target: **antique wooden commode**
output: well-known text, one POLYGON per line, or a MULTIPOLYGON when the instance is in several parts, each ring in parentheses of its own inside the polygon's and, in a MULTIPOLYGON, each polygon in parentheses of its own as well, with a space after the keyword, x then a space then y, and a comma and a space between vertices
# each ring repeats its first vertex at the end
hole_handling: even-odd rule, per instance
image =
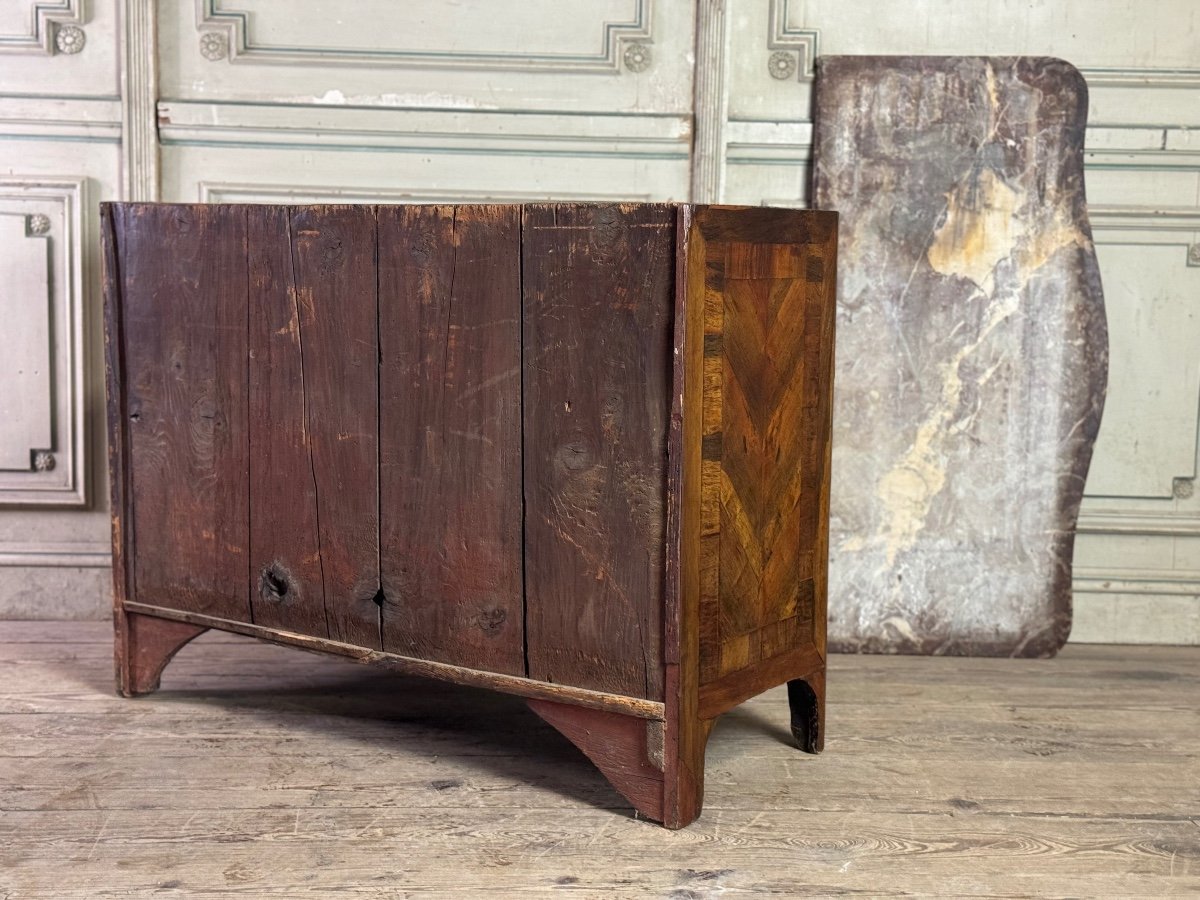
POLYGON ((673 828, 692 822, 701 808, 705 741, 715 717, 768 687, 788 682, 794 736, 815 753, 823 742, 827 523, 837 215, 811 211, 683 205, 297 206, 106 204, 104 208, 108 406, 113 518, 117 681, 126 696, 153 691, 170 656, 209 627, 388 666, 398 671, 515 693, 584 752, 640 812, 673 828))

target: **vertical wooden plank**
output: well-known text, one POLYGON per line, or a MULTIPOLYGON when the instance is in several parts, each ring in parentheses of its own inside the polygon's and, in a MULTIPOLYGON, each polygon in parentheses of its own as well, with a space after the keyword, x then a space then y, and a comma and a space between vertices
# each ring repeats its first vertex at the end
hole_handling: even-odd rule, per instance
POLYGON ((663 697, 662 623, 665 522, 666 442, 670 404, 675 210, 667 205, 608 206, 526 205, 523 228, 527 655, 531 678, 652 699, 663 697))
POLYGON ((121 283, 128 453, 134 537, 133 595, 142 602, 244 621, 249 619, 248 589, 247 288, 245 208, 225 206, 161 206, 132 204, 114 208, 121 283))
POLYGON ((705 379, 704 333, 706 250, 703 234, 694 224, 694 207, 683 205, 677 211, 672 407, 668 446, 668 492, 664 605, 665 709, 664 738, 664 825, 681 828, 698 815, 703 799, 705 743, 712 723, 699 719, 698 700, 703 637, 699 631, 703 575, 702 449, 706 417, 703 400, 705 379))
MULTIPOLYGON (((328 634, 317 509, 318 489, 310 436, 315 429, 309 420, 301 336, 299 301, 292 269, 291 210, 283 206, 248 207, 249 279, 250 425, 250 545, 251 601, 255 624, 324 637, 328 634)), ((350 301, 370 303, 368 296, 350 301)))
POLYGON ((390 652, 500 673, 524 675, 521 455, 520 207, 480 206, 440 207, 396 206, 379 209, 380 265, 381 574, 384 592, 383 647, 390 652))
POLYGON ((704 242, 701 229, 697 227, 688 239, 697 242, 697 252, 704 255, 693 261, 691 277, 697 281, 695 301, 703 305, 703 324, 702 445, 699 477, 701 481, 699 635, 701 680, 708 681, 720 675, 721 643, 720 619, 721 525, 721 477, 723 411, 722 386, 724 374, 723 347, 725 274, 728 244, 710 246, 704 242))
MULTIPOLYGON (((819 343, 819 350, 806 372, 809 381, 806 390, 814 392, 818 399, 812 414, 813 465, 803 489, 808 497, 816 496, 818 505, 817 518, 818 526, 813 551, 813 610, 812 639, 821 658, 825 660, 827 649, 828 569, 830 533, 830 516, 836 328, 838 237, 837 214, 831 213, 833 224, 827 239, 809 245, 809 261, 806 267, 809 318, 806 323, 810 340, 819 343)), ((822 675, 820 690, 821 716, 820 733, 824 735, 824 680, 822 675)))
POLYGON ((379 574, 377 237, 375 208, 367 206, 295 207, 291 212, 291 268, 295 286, 302 395, 314 494, 313 516, 317 525, 319 560, 330 639, 375 648, 380 648, 379 574))
POLYGON ((104 337, 108 459, 111 523, 115 671, 118 689, 128 680, 125 676, 130 649, 129 623, 123 608, 132 591, 132 498, 129 473, 129 439, 126 401, 123 329, 123 281, 121 273, 119 240, 120 210, 113 203, 102 203, 100 213, 104 295, 104 337))

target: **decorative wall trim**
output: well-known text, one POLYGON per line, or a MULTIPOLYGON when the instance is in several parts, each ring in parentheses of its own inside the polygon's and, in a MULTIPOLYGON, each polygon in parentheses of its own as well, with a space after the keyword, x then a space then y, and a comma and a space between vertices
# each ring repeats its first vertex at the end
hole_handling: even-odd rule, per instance
MULTIPOLYGON (((1195 152, 1164 150, 1104 150, 1088 149, 1085 153, 1085 166, 1088 171, 1103 170, 1155 171, 1170 170, 1200 170, 1200 152, 1195 152)), ((1093 133, 1089 129, 1088 137, 1093 133)))
MULTIPOLYGON (((653 42, 652 0, 632 0, 630 19, 595 23, 601 35, 597 53, 573 55, 554 51, 538 52, 472 51, 401 49, 353 49, 315 46, 271 45, 259 42, 252 33, 251 15, 245 10, 219 9, 219 0, 196 0, 196 22, 203 35, 216 33, 224 38, 224 48, 218 40, 201 44, 201 52, 209 60, 227 59, 232 63, 245 62, 290 65, 335 66, 410 67, 530 72, 618 73, 629 42, 653 42)), ((631 71, 642 71, 627 65, 631 71)))
POLYGON ((1073 574, 1074 590, 1092 593, 1102 593, 1200 596, 1200 571, 1190 570, 1174 570, 1107 568, 1075 567, 1073 574))
POLYGON ((84 0, 35 0, 29 3, 29 28, 26 32, 15 34, 0 34, 0 53, 53 55, 57 52, 72 54, 82 50, 86 39, 83 30, 79 27, 85 23, 84 0))
POLYGON ((0 96, 0 134, 4 139, 47 141, 90 141, 117 144, 121 139, 121 122, 119 104, 116 98, 69 98, 0 96))
POLYGON ((777 80, 790 80, 797 68, 796 55, 790 51, 779 50, 771 53, 768 59, 768 74, 777 80))
POLYGON ((157 2, 142 0, 120 0, 122 77, 121 119, 124 138, 122 148, 122 198, 131 201, 157 201, 160 196, 160 164, 157 127, 158 63, 157 2))
POLYGON ((1193 68, 1181 69, 1173 69, 1134 67, 1090 67, 1080 66, 1080 71, 1090 87, 1153 88, 1178 88, 1187 89, 1200 87, 1200 69, 1193 68))
MULTIPOLYGON (((1174 473, 1162 487, 1162 494, 1153 496, 1085 494, 1077 529, 1082 534, 1173 537, 1200 536, 1200 503, 1184 489, 1180 490, 1180 484, 1192 485, 1197 475, 1197 461, 1200 457, 1200 414, 1197 415, 1197 432, 1192 436, 1193 448, 1191 470, 1174 473)), ((1089 206, 1089 217, 1097 245, 1179 247, 1179 265, 1188 265, 1191 244, 1200 230, 1200 207, 1158 207, 1142 205, 1096 205, 1089 206)), ((1194 401, 1200 411, 1200 395, 1194 401)))
POLYGON ((16 566, 91 568, 105 568, 111 566, 111 546, 107 541, 90 542, 48 543, 27 544, 14 542, 0 542, 0 567, 16 566))
POLYGON ((1173 513, 1169 512, 1104 510, 1089 511, 1085 505, 1078 522, 1077 531, 1081 534, 1176 537, 1200 536, 1200 515, 1193 513, 1173 513))
POLYGON ((0 209, 0 271, 4 272, 5 284, 0 297, 0 315, 5 323, 0 333, 0 381, 4 386, 0 402, 0 470, 10 474, 39 470, 40 448, 52 446, 56 405, 53 398, 54 355, 51 327, 56 299, 51 271, 53 267, 47 237, 50 230, 49 217, 43 213, 32 214, 9 200, 0 209))
POLYGON ((694 78, 694 117, 695 125, 691 193, 692 203, 720 203, 722 198, 725 163, 725 133, 728 104, 728 49, 725 0, 701 0, 698 5, 695 73, 694 78))
POLYGON ((1195 237, 1200 234, 1200 208, 1181 208, 1165 209, 1148 206, 1090 206, 1089 219, 1094 230, 1136 233, 1155 233, 1169 237, 1134 239, 1125 238, 1111 243, 1124 244, 1143 244, 1160 247, 1175 246, 1181 248, 1181 263, 1187 266, 1200 265, 1200 245, 1194 242, 1195 237))
POLYGON ((761 165, 782 164, 806 166, 811 164, 813 131, 813 124, 809 121, 776 122, 770 121, 729 121, 724 128, 726 161, 731 165, 761 165))
POLYGON ((625 67, 629 72, 640 73, 649 68, 652 62, 652 51, 650 45, 641 41, 627 41, 624 45, 623 59, 625 67))
MULTIPOLYGON (((1073 572, 1074 616, 1073 641, 1148 643, 1200 643, 1200 576, 1193 547, 1200 536, 1200 503, 1178 488, 1194 483, 1196 455, 1190 472, 1180 473, 1163 484, 1164 496, 1152 497, 1085 495, 1077 524, 1076 560, 1082 550, 1092 565, 1076 565, 1073 572)), ((1180 265, 1186 265, 1189 249, 1200 230, 1200 209, 1193 207, 1168 207, 1091 204, 1089 216, 1097 245, 1127 245, 1178 248, 1180 265)), ((1116 133, 1110 144, 1131 143, 1141 139, 1134 133, 1116 133)), ((1195 435, 1193 452, 1200 452, 1200 435, 1195 435)), ((1153 159, 1153 152, 1144 152, 1143 159, 1153 159)), ((1158 146, 1166 146, 1165 135, 1158 146)))
MULTIPOLYGON (((769 31, 767 45, 768 50, 773 51, 795 52, 799 58, 792 68, 800 82, 813 80, 815 60, 819 54, 819 29, 799 27, 790 24, 790 0, 771 0, 769 10, 769 31)), ((781 78, 777 73, 779 57, 774 54, 768 57, 768 69, 774 77, 781 78)), ((790 72, 783 78, 791 78, 790 72)))
POLYGON ((435 203, 538 202, 556 200, 594 201, 601 202, 622 199, 645 201, 652 199, 649 194, 632 195, 624 193, 618 195, 583 192, 546 192, 446 190, 381 188, 369 189, 358 187, 320 185, 278 185, 225 182, 199 182, 198 201, 205 203, 384 203, 435 203))
POLYGON ((55 226, 47 239, 61 243, 62 300, 51 316, 53 348, 62 361, 62 377, 54 380, 54 446, 31 449, 53 451, 55 466, 39 471, 31 464, 30 472, 0 471, 0 505, 35 505, 80 506, 87 504, 86 413, 86 367, 85 339, 88 304, 85 293, 85 250, 89 245, 86 178, 53 178, 9 176, 0 178, 0 204, 10 201, 17 210, 39 201, 48 208, 58 207, 63 225, 61 232, 55 226))
POLYGON ((80 53, 86 45, 86 35, 82 28, 74 25, 60 25, 55 32, 55 46, 58 52, 63 54, 72 55, 80 53))
POLYGON ((1094 228, 1118 229, 1124 231, 1200 231, 1200 207, 1162 207, 1147 205, 1115 205, 1089 204, 1088 211, 1089 221, 1094 228))
POLYGON ((463 153, 484 155, 595 156, 664 159, 688 159, 691 141, 689 116, 603 115, 589 116, 457 110, 430 110, 265 104, 224 104, 187 101, 165 101, 159 104, 159 133, 163 144, 278 147, 330 150, 463 153))

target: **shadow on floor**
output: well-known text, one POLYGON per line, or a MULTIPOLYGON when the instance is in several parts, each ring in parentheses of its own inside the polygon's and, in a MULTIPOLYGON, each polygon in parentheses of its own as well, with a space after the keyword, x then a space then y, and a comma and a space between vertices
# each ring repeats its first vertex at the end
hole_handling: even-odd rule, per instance
MULTIPOLYGON (((242 636, 209 632, 182 649, 164 673, 162 690, 149 697, 124 701, 132 704, 165 701, 238 711, 284 713, 289 717, 285 727, 320 735, 337 728, 341 740, 353 740, 383 754, 403 753, 405 747, 445 746, 445 755, 464 770, 486 772, 495 778, 535 783, 539 787, 598 808, 622 811, 633 817, 632 808, 579 750, 531 711, 520 697, 403 675, 342 660, 260 642, 242 636)), ((717 764, 729 758, 745 734, 762 734, 790 744, 788 730, 743 707, 723 716, 709 743, 709 759, 717 764)), ((61 674, 90 692, 113 693, 112 668, 74 660, 61 674)), ((462 786, 455 778, 431 782, 431 789, 442 790, 462 786)))

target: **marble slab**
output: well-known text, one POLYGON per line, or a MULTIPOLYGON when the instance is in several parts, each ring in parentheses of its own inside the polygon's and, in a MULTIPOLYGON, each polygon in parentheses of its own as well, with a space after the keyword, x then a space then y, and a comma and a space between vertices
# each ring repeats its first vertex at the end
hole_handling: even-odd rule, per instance
POLYGON ((1087 102, 1086 84, 1072 65, 1050 58, 823 57, 816 87, 815 207, 841 213, 830 551, 830 647, 841 651, 1048 656, 1064 643, 1070 630, 1072 553, 1077 516, 1105 395, 1108 355, 1103 297, 1087 215, 1082 162, 1087 102))

